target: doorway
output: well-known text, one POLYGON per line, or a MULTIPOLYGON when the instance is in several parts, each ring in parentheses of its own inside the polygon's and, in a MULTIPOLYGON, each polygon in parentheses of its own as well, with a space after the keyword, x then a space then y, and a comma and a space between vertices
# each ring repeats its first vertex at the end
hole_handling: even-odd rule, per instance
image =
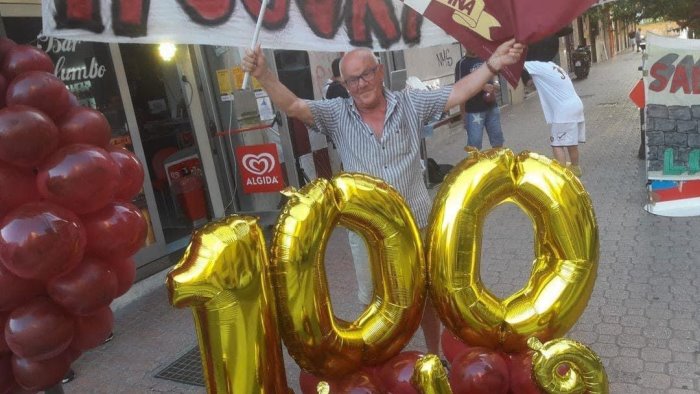
POLYGON ((146 160, 145 164, 151 180, 162 230, 166 245, 186 239, 194 229, 209 221, 212 216, 201 156, 190 115, 190 108, 195 91, 192 85, 180 70, 176 62, 163 60, 160 56, 156 45, 120 44, 119 46, 140 139, 146 160))

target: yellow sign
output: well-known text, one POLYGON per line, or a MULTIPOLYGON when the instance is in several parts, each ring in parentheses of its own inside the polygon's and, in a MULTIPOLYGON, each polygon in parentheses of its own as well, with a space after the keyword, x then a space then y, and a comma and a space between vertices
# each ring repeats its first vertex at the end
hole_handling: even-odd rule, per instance
POLYGON ((233 92, 231 76, 228 69, 216 70, 220 94, 223 95, 231 94, 233 92))
POLYGON ((455 22, 473 31, 488 40, 492 40, 490 30, 493 27, 501 27, 499 21, 489 13, 485 12, 485 5, 484 0, 436 0, 446 5, 455 10, 452 17, 455 22))
MULTIPOLYGON (((243 85, 244 76, 245 72, 243 70, 241 66, 236 66, 231 69, 232 76, 233 74, 234 85, 236 89, 243 89, 242 85, 243 85)), ((254 90, 262 89, 262 86, 256 78, 252 78, 252 85, 254 90)))

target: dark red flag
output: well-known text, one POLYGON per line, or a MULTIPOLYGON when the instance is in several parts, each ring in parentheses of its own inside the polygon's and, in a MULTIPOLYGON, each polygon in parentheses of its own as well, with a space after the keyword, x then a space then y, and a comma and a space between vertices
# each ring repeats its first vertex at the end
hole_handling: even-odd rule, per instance
MULTIPOLYGON (((501 43, 515 37, 518 42, 531 44, 556 32, 586 10, 595 0, 426 0, 401 0, 407 5, 423 15, 444 30, 480 58, 487 59, 501 43)), ((503 74, 513 86, 517 85, 525 58, 524 54, 520 62, 503 70, 503 74)))

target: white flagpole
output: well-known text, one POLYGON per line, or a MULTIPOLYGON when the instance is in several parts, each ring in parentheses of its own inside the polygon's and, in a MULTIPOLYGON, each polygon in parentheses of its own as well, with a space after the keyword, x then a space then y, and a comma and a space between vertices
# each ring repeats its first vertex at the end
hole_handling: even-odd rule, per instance
MULTIPOLYGON (((254 51, 258 41, 259 35, 266 10, 268 2, 268 0, 262 0, 261 5, 251 45, 251 49, 254 51)), ((250 73, 245 71, 242 87, 243 90, 247 89, 250 82, 250 73)))

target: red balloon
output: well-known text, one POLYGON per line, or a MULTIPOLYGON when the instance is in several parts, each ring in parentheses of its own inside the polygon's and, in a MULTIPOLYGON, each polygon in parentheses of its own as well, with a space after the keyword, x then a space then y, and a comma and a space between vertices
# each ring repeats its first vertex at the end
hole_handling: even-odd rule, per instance
POLYGON ((81 107, 81 106, 76 96, 71 92, 69 92, 69 104, 70 108, 77 107, 81 107))
POLYGON ((29 390, 38 391, 45 390, 59 383, 70 369, 71 361, 67 351, 55 357, 50 359, 38 361, 34 361, 14 356, 12 358, 12 369, 17 383, 23 388, 29 390))
POLYGON ((424 354, 414 351, 408 351, 400 353, 378 367, 378 377, 381 381, 386 392, 390 392, 393 394, 418 394, 418 392, 413 386, 410 381, 414 370, 415 365, 418 360, 424 354))
POLYGON ((116 194, 114 199, 125 201, 131 201, 141 190, 143 186, 144 176, 144 171, 143 167, 135 154, 125 149, 119 148, 109 151, 110 155, 117 164, 121 174, 116 194))
POLYGON ((100 112, 91 108, 78 106, 70 109, 57 124, 60 132, 60 144, 64 146, 79 143, 97 146, 108 150, 111 137, 111 128, 105 116, 100 112))
POLYGON ((65 84, 59 79, 49 72, 41 71, 29 71, 23 73, 12 79, 7 89, 6 96, 6 102, 8 106, 15 105, 26 105, 34 107, 45 113, 50 117, 55 120, 61 119, 70 107, 70 101, 69 92, 65 84))
POLYGON ((2 108, 6 106, 6 100, 5 100, 8 83, 6 78, 0 74, 0 108, 2 108))
POLYGON ((27 106, 10 106, 0 110, 0 160, 16 166, 31 168, 37 165, 52 153, 58 145, 58 130, 50 118, 40 111, 27 106))
POLYGON ((114 197, 120 172, 117 165, 111 158, 108 152, 100 148, 81 144, 76 144, 61 148, 48 158, 42 165, 37 176, 37 184, 40 194, 48 200, 64 206, 79 214, 83 214, 95 211, 106 206, 114 197))
POLYGON ((382 392, 380 388, 381 384, 377 382, 374 376, 366 371, 362 370, 349 375, 338 382, 336 392, 350 394, 373 394, 382 392))
POLYGON ((527 352, 506 354, 506 360, 509 368, 510 380, 510 392, 521 394, 542 394, 543 392, 536 383, 532 374, 532 351, 527 352))
POLYGON ((96 313, 99 309, 109 305, 116 296, 117 292, 117 278, 105 263, 93 257, 86 257, 77 267, 61 275, 52 278, 47 284, 47 290, 50 297, 58 304, 74 315, 85 316, 96 313))
POLYGON ((39 199, 38 191, 33 173, 29 170, 17 168, 6 164, 0 163, 0 200, 0 219, 10 211, 25 203, 36 201, 39 199))
POLYGON ((12 371, 11 364, 11 353, 6 354, 0 354, 0 394, 10 394, 15 386, 15 382, 12 371))
POLYGON ((447 329, 444 329, 441 336, 441 345, 443 353, 448 362, 452 363, 455 357, 460 354, 467 350, 470 347, 467 345, 453 334, 452 332, 447 329))
POLYGON ((71 363, 72 363, 81 357, 83 353, 83 351, 76 349, 72 346, 70 346, 66 352, 67 355, 71 363))
POLYGON ((0 264, 0 290, 0 311, 10 311, 39 295, 45 295, 45 288, 43 282, 33 280, 23 279, 13 274, 5 268, 3 264, 0 264))
POLYGON ((508 366, 502 356, 496 352, 486 348, 480 347, 474 347, 457 356, 451 365, 449 380, 453 392, 457 393, 490 394, 507 394, 509 389, 509 379, 508 366))
POLYGON ((17 45, 16 42, 11 39, 4 37, 0 37, 0 66, 2 63, 2 61, 9 50, 13 48, 13 47, 17 45))
POLYGON ((0 228, 0 262, 10 271, 21 278, 45 280, 69 270, 80 262, 85 251, 86 237, 84 229, 79 220, 73 213, 63 208, 47 202, 38 202, 24 205, 9 213, 2 222, 0 228))
MULTIPOLYGON (((12 353, 5 339, 4 332, 4 328, 6 324, 7 320, 10 314, 5 312, 0 312, 0 358, 4 354, 12 353)), ((0 393, 2 392, 0 389, 0 393)))
POLYGON ((54 66, 50 57, 42 50, 30 45, 12 45, 4 55, 0 69, 5 77, 11 80, 23 73, 31 71, 41 71, 49 73, 54 73, 54 66))
POLYGON ((74 350, 85 351, 96 347, 104 343, 112 332, 113 326, 113 313, 109 307, 104 307, 97 310, 94 314, 86 316, 79 316, 75 318, 76 330, 74 338, 70 348, 74 350))
POLYGON ((105 262, 114 274, 117 280, 117 293, 115 298, 125 294, 131 287, 134 282, 136 274, 136 265, 133 259, 127 258, 128 259, 123 259, 111 261, 105 261, 105 262))
POLYGON ((147 225, 145 219, 138 208, 132 204, 125 202, 114 202, 96 212, 83 216, 82 220, 87 234, 87 253, 106 259, 116 260, 125 259, 131 256, 141 248, 146 238, 147 232, 147 225))
POLYGON ((19 357, 35 360, 46 360, 57 356, 65 351, 72 342, 74 335, 74 320, 62 308, 46 297, 39 297, 19 307, 11 312, 5 326, 5 339, 12 352, 19 357))

